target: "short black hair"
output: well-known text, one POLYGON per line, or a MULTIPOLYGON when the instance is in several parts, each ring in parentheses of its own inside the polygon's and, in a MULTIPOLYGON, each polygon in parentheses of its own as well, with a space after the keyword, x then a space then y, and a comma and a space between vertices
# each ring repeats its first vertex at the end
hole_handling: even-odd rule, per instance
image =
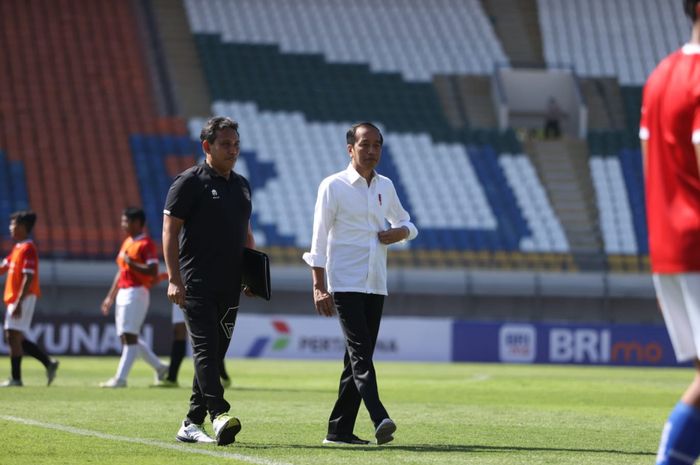
POLYGON ((233 129, 238 136, 238 122, 228 117, 218 116, 209 119, 205 124, 200 133, 200 141, 202 142, 206 140, 211 144, 215 141, 219 131, 226 129, 233 129))
POLYGON ((346 141, 348 145, 354 145, 356 141, 356 132, 358 128, 364 126, 374 128, 379 133, 380 141, 383 145, 383 136, 380 130, 377 126, 370 122, 360 122, 352 125, 348 130, 346 134, 346 141))
POLYGON ((683 6, 685 14, 694 22, 698 20, 697 10, 696 6, 700 0, 683 0, 683 6))
POLYGON ((146 219, 144 210, 138 207, 128 207, 123 210, 122 215, 126 217, 130 221, 136 220, 140 221, 141 225, 145 225, 146 219))
POLYGON ((13 212, 10 216, 10 220, 13 221, 14 220, 16 224, 22 224, 25 228, 28 234, 30 234, 36 222, 37 218, 36 213, 30 210, 24 210, 13 212))

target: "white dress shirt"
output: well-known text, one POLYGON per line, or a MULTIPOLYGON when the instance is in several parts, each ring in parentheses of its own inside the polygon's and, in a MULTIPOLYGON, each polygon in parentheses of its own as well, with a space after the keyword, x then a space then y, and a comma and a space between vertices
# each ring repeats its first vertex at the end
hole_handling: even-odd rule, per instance
POLYGON ((346 170, 333 174, 322 181, 319 187, 315 209, 311 250, 302 256, 308 266, 325 268, 328 279, 328 292, 357 292, 387 295, 386 274, 387 245, 379 242, 378 233, 387 229, 387 220, 393 229, 406 226, 410 232, 407 241, 415 238, 418 232, 409 215, 401 204, 391 179, 375 173, 368 187, 366 180, 350 164, 346 170))

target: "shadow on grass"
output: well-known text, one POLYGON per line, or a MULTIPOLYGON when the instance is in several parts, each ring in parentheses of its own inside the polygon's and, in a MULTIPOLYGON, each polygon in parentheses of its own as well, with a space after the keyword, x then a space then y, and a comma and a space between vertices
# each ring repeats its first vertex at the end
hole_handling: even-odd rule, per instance
POLYGON ((303 393, 308 392, 329 394, 333 394, 337 393, 337 387, 332 389, 308 388, 288 388, 282 387, 278 388, 274 387, 241 386, 235 386, 235 385, 226 389, 226 391, 235 391, 266 392, 273 392, 277 393, 281 392, 294 393, 303 393))
POLYGON ((455 444, 451 445, 429 444, 391 444, 383 446, 370 445, 366 446, 320 445, 261 444, 240 444, 236 447, 261 450, 282 448, 301 449, 351 450, 377 452, 392 450, 399 450, 408 452, 427 453, 444 453, 491 452, 495 453, 508 452, 564 452, 610 454, 637 456, 656 456, 656 451, 630 451, 611 449, 591 449, 556 447, 501 446, 479 445, 463 445, 455 444))

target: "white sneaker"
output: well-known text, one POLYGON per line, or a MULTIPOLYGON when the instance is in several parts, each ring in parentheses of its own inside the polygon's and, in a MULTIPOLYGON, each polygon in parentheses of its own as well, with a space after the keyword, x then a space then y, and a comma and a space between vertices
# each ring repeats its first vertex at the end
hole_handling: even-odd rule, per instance
POLYGON ((232 417, 227 413, 222 413, 215 418, 212 422, 217 444, 220 445, 227 445, 235 442, 235 436, 241 431, 241 424, 239 419, 232 417))
POLYGON ((1 383, 0 382, 0 387, 22 387, 23 385, 22 381, 11 378, 9 378, 9 379, 1 383))
POLYGON ((126 381, 121 379, 115 378, 113 377, 106 381, 99 384, 100 388, 124 388, 127 386, 126 381))
POLYGON ((155 383, 157 384, 165 380, 169 372, 169 366, 167 365, 163 365, 157 369, 156 372, 156 376, 155 383))
POLYGON ((212 443, 217 442, 209 436, 205 431, 203 425, 198 425, 191 423, 186 426, 184 420, 175 438, 179 441, 189 443, 212 443))

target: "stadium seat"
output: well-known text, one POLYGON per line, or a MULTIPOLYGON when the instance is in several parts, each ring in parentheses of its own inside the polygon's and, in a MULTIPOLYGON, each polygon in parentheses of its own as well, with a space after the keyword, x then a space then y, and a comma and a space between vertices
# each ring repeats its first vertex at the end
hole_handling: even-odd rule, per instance
POLYGON ((559 67, 563 65, 572 65, 579 76, 587 77, 617 77, 622 85, 641 85, 656 64, 665 56, 685 42, 687 31, 687 23, 681 8, 669 8, 668 3, 654 0, 592 0, 572 2, 564 2, 557 0, 537 0, 545 60, 550 67, 559 67))
POLYGON ((368 0, 358 0, 351 4, 352 10, 367 20, 356 24, 357 30, 351 31, 346 19, 350 5, 338 0, 302 0, 270 10, 268 3, 249 0, 233 2, 229 0, 206 1, 202 0, 187 0, 185 4, 192 31, 198 35, 219 34, 223 42, 244 44, 278 45, 280 52, 287 54, 321 54, 331 63, 367 63, 371 72, 398 72, 408 81, 429 81, 434 74, 490 74, 496 63, 508 63, 507 58, 480 3, 476 0, 461 1, 453 0, 389 0, 379 3, 368 0), (463 44, 469 44, 473 53, 464 55, 463 44))
POLYGON ((107 0, 96 1, 80 0, 64 3, 47 2, 40 10, 33 2, 11 0, 2 4, 7 13, 0 21, 7 41, 0 45, 8 64, 6 78, 0 98, 7 113, 15 115, 4 127, 0 140, 0 148, 12 157, 8 171, 10 192, 0 191, 0 204, 9 199, 12 209, 32 207, 40 215, 34 236, 40 244, 42 255, 79 258, 113 256, 120 240, 118 221, 119 214, 126 205, 138 205, 142 203, 129 144, 131 134, 183 133, 185 124, 181 119, 160 117, 155 104, 138 26, 136 4, 107 0), (18 141, 36 140, 36 127, 44 130, 39 149, 18 141), (48 62, 53 63, 50 75, 32 72, 48 62), (9 90, 14 98, 3 98, 9 90))

